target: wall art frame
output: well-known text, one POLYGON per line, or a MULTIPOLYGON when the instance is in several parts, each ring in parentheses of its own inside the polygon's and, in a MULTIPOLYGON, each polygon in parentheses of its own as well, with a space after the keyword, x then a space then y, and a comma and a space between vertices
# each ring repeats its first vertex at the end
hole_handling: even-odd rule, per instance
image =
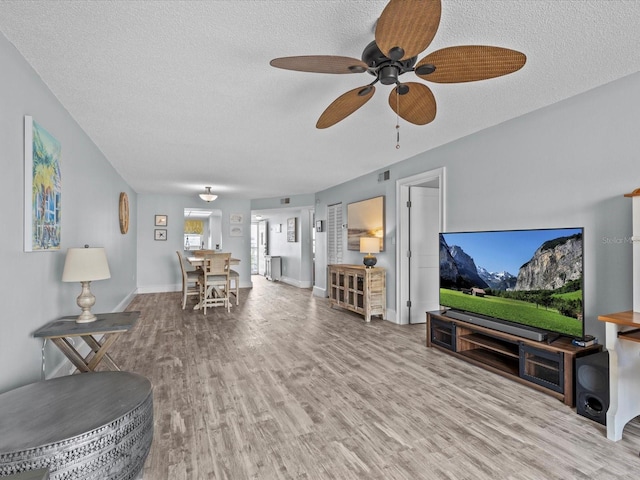
POLYGON ((154 225, 157 226, 167 226, 168 224, 168 219, 167 215, 155 215, 154 221, 155 221, 154 225))
POLYGON ((166 241, 167 239, 167 229, 155 229, 154 232, 154 240, 159 241, 166 241))
POLYGON ((385 221, 385 196, 379 196, 368 199, 347 204, 347 238, 348 250, 356 251, 360 251, 360 237, 376 237, 380 239, 380 252, 384 251, 385 221))
POLYGON ((129 228, 130 214, 130 209, 127 192, 121 192, 119 196, 119 223, 121 234, 126 234, 129 228))
POLYGON ((62 189, 60 164, 61 160, 61 143, 49 133, 30 116, 24 116, 24 252, 47 251, 60 251, 61 237, 62 189))
POLYGON ((243 229, 242 225, 232 225, 230 228, 229 232, 229 236, 232 237, 242 237, 243 235, 243 229))
POLYGON ((287 218, 287 242, 296 242, 297 240, 297 217, 287 218))

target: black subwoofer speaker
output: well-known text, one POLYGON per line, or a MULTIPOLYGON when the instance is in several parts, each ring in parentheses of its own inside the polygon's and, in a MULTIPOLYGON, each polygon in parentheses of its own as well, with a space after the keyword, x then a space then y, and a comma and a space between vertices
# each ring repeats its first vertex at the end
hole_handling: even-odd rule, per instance
POLYGON ((606 425, 606 414, 609 407, 609 357, 608 352, 603 351, 598 353, 576 358, 575 363, 575 377, 576 387, 575 389, 577 413, 604 425, 606 425))

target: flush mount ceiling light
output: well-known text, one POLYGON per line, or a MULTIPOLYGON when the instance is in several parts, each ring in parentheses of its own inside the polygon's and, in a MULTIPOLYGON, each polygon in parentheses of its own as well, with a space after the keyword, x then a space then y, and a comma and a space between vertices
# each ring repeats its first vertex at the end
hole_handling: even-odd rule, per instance
POLYGON ((211 192, 211 187, 207 186, 204 193, 199 194, 199 197, 203 200, 207 202, 211 202, 215 200, 218 196, 216 195, 211 192))

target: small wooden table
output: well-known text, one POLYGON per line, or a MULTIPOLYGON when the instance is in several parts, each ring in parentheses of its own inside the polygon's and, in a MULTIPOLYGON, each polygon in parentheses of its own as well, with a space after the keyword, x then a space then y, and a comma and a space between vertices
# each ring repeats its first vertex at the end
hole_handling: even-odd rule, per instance
POLYGON ((131 329, 139 319, 140 311, 124 312, 96 314, 98 320, 88 323, 75 323, 77 316, 68 316, 60 318, 42 327, 34 332, 33 336, 51 340, 77 368, 81 372, 93 372, 100 363, 104 364, 111 370, 121 370, 107 352, 121 334, 131 329), (84 358, 73 345, 68 341, 68 337, 81 337, 92 351, 84 358), (94 337, 98 335, 103 335, 101 341, 94 337))
POLYGON ((609 406, 606 424, 607 436, 610 440, 617 441, 621 439, 625 425, 640 414, 640 361, 639 357, 640 349, 640 312, 630 311, 611 313, 598 316, 598 320, 606 322, 606 347, 609 353, 609 406))

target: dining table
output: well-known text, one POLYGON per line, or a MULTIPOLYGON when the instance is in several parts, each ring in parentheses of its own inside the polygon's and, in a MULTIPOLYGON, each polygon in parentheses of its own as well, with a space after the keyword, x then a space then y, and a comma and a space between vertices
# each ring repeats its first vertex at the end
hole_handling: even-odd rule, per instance
MULTIPOLYGON (((192 255, 194 256, 186 256, 186 259, 189 264, 193 266, 197 269, 201 269, 204 264, 205 256, 198 256, 192 255)), ((240 265, 240 259, 235 258, 231 257, 229 262, 230 266, 235 265, 240 265)), ((194 307, 194 310, 198 310, 201 309, 202 302, 198 302, 194 307)), ((238 280, 236 277, 235 281, 237 282, 238 280)), ((237 298, 237 291, 236 293, 236 300, 237 298)))
MULTIPOLYGON (((203 266, 205 257, 203 256, 187 256, 186 258, 188 262, 188 263, 197 268, 203 266)), ((234 258, 232 257, 230 260, 230 265, 239 265, 240 263, 240 259, 234 258)))

